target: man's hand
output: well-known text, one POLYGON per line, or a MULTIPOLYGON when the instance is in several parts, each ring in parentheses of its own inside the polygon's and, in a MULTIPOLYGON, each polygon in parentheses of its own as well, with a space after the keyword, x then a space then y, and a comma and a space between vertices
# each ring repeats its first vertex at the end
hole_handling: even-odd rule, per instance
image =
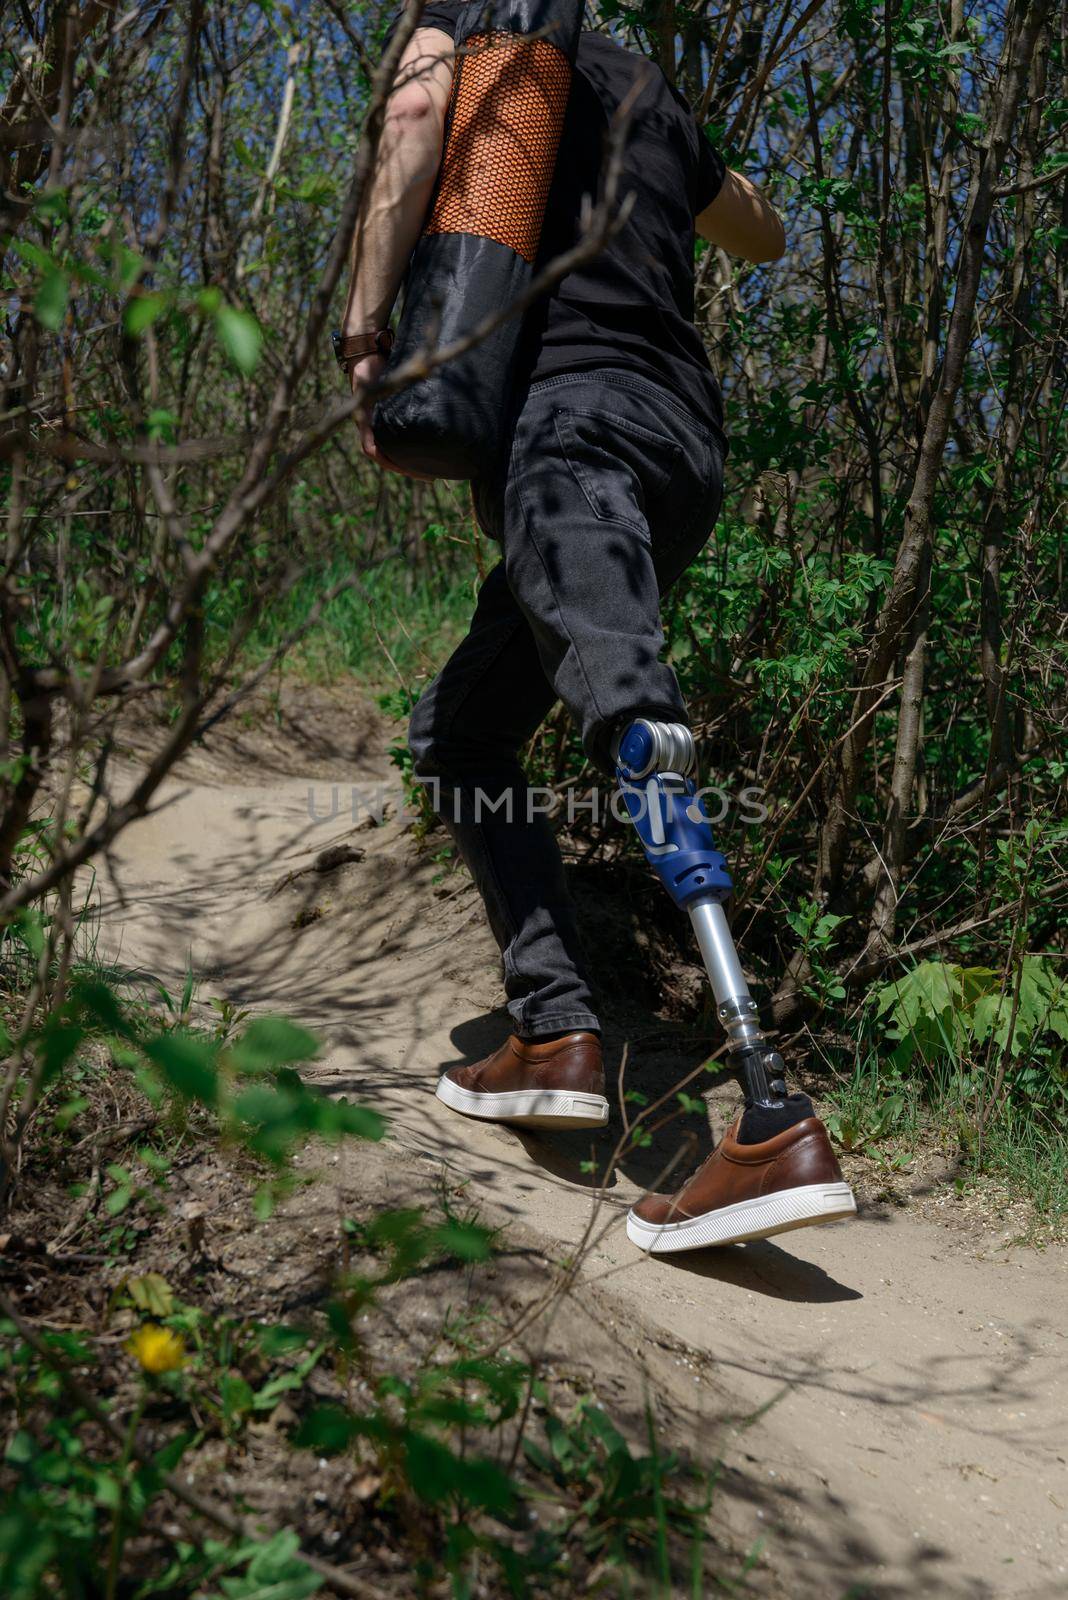
MULTIPOLYGON (((366 400, 355 415, 363 453, 377 465, 388 470, 398 470, 381 453, 375 441, 371 423, 372 403, 366 400)), ((365 390, 376 384, 380 379, 385 367, 385 358, 376 353, 353 363, 349 368, 349 380, 354 396, 360 390, 365 390)))
MULTIPOLYGON (((391 461, 380 449, 375 439, 371 423, 372 402, 367 401, 356 414, 357 426, 364 455, 381 469, 424 482, 435 481, 432 476, 406 470, 391 461)), ((373 354, 353 363, 349 369, 350 384, 354 395, 361 389, 368 389, 379 381, 385 369, 386 361, 381 355, 373 354)))

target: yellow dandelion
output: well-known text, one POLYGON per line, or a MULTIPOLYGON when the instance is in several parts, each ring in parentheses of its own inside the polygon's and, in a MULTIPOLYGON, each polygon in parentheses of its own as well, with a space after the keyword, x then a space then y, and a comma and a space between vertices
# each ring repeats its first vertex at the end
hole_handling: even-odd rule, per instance
POLYGON ((126 1347, 147 1374, 157 1375, 180 1368, 184 1364, 186 1352, 184 1343, 180 1335, 157 1324, 147 1322, 135 1330, 128 1341, 126 1347))

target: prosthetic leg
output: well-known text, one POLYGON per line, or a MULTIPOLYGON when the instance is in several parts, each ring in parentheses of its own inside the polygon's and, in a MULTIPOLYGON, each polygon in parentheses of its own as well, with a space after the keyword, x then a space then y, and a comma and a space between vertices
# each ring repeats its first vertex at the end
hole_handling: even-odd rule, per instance
POLYGON ((688 911, 715 998, 719 1018, 729 1038, 728 1063, 744 1092, 747 1106, 774 1112, 787 1109, 783 1058, 767 1044, 735 948, 723 906, 733 889, 725 859, 715 847, 712 830, 697 798, 694 777, 696 753, 691 731, 683 725, 636 718, 614 740, 612 752, 624 802, 652 868, 674 902, 688 911))
POLYGON ((723 907, 732 887, 723 856, 715 848, 711 827, 701 809, 694 780, 695 750, 690 730, 678 724, 636 718, 616 738, 612 752, 626 805, 651 865, 674 901, 689 912, 728 1041, 728 1061, 745 1092, 745 1112, 676 1195, 647 1194, 627 1213, 627 1236, 644 1251, 662 1254, 765 1238, 797 1228, 847 1219, 857 1210, 825 1131, 805 1094, 787 1095, 782 1058, 767 1044, 735 950, 723 907))

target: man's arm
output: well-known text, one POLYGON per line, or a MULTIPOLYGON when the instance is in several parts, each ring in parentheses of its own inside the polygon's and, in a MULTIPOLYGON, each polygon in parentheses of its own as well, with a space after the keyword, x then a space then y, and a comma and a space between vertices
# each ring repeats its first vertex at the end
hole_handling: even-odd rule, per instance
POLYGON ((728 253, 755 263, 776 260, 784 254, 786 246, 785 232, 777 213, 757 187, 740 174, 728 169, 720 193, 696 218, 696 228, 700 236, 728 253))
MULTIPOLYGON (((389 102, 375 166, 352 244, 352 273, 341 332, 346 335, 374 333, 385 328, 410 257, 419 238, 441 160, 445 116, 451 88, 454 44, 449 34, 437 28, 417 28, 403 54, 389 102)), ((350 368, 351 385, 376 381, 385 362, 378 355, 365 358, 350 368)), ((363 452, 382 466, 390 465, 376 448, 368 415, 359 418, 363 452)))

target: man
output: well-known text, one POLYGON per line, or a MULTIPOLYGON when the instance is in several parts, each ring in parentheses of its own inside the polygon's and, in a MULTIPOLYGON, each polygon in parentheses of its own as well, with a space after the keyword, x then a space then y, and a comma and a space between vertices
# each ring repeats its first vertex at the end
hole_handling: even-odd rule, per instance
MULTIPOLYGON (((481 587, 470 633, 416 705, 409 734, 414 761, 480 890, 503 960, 513 1034, 488 1060, 444 1074, 437 1095, 467 1115, 527 1125, 596 1126, 607 1120, 599 1027, 555 837, 545 817, 530 807, 518 754, 559 697, 570 709, 592 762, 612 773, 626 729, 653 727, 672 752, 693 746, 678 682, 662 656, 659 598, 705 545, 719 512, 725 444, 721 395, 693 323, 694 233, 751 262, 773 261, 786 242, 778 216, 754 185, 726 167, 660 69, 601 34, 583 32, 543 230, 540 260, 549 261, 576 242, 584 197, 597 195, 609 126, 623 101, 630 107, 619 192, 632 200, 624 223, 595 258, 572 271, 525 318, 510 443, 492 471, 472 488, 480 524, 502 547, 503 559, 481 587)), ((648 1249, 683 1249, 828 1220, 853 1206, 808 1097, 783 1092, 767 1104, 751 1103, 710 1159, 673 1199, 650 1196, 631 1213, 630 1236, 648 1249)), ((363 222, 354 245, 354 272, 342 330, 361 351, 384 329, 424 218, 440 162, 459 0, 429 0, 401 63, 363 222)), ((353 383, 378 377, 381 355, 353 360, 353 383)), ((360 423, 365 454, 388 469, 366 417, 360 423)))

